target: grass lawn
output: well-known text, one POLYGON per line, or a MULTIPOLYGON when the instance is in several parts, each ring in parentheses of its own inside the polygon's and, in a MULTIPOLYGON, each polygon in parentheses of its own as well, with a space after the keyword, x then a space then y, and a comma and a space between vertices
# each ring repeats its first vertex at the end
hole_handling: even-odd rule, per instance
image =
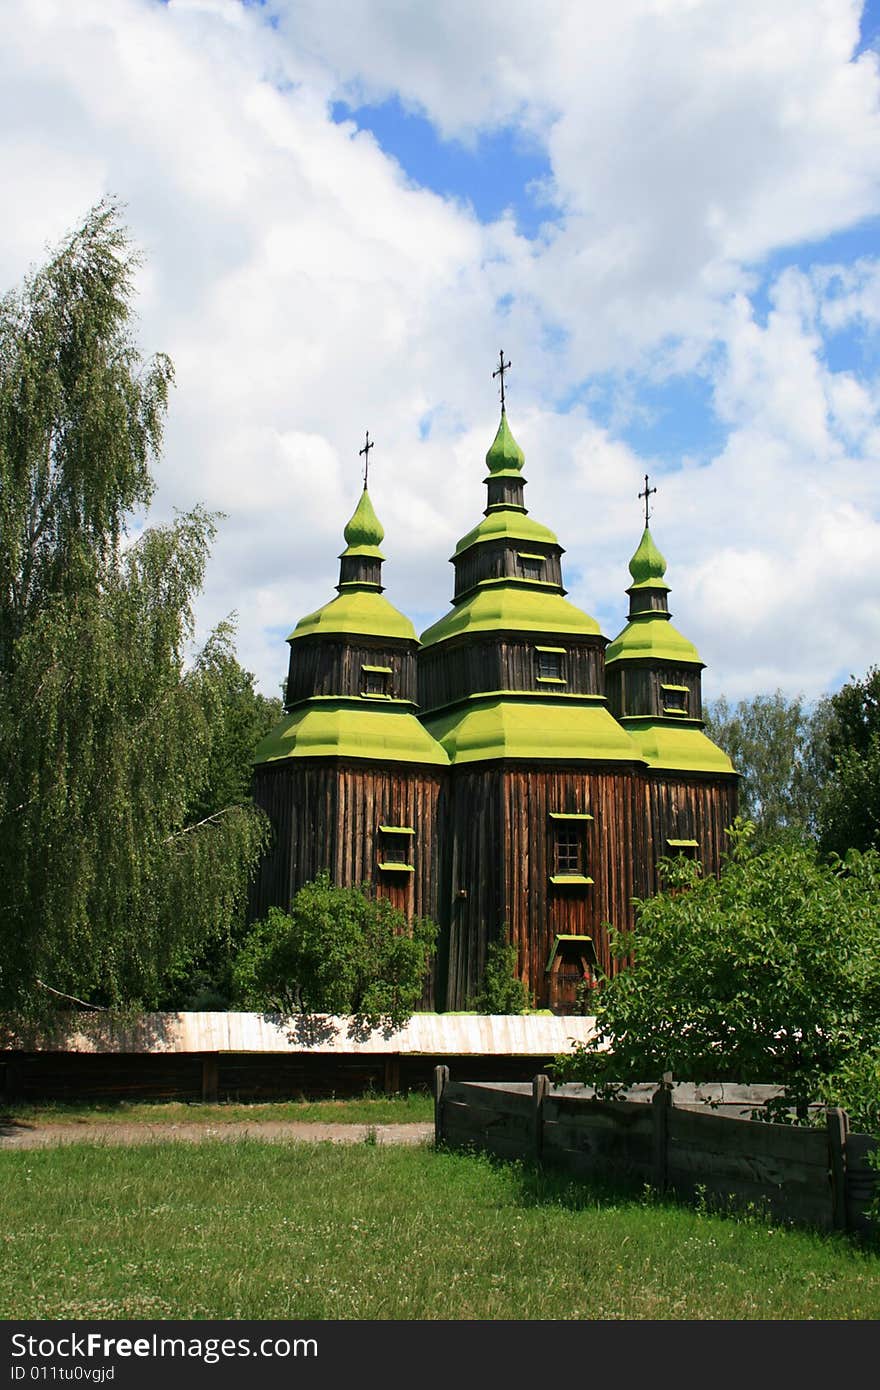
POLYGON ((416 1148, 243 1142, 186 1147, 169 1143, 120 1148, 81 1145, 24 1152, 0 1152, 0 1318, 467 1319, 760 1318, 874 1319, 880 1317, 880 1256, 833 1238, 681 1208, 645 1197, 607 1193, 516 1165, 496 1165, 484 1158, 416 1148))
POLYGON ((405 1095, 360 1097, 346 1100, 302 1101, 284 1101, 264 1103, 136 1102, 10 1104, 0 1108, 0 1122, 10 1120, 25 1124, 135 1123, 182 1124, 246 1121, 252 1123, 279 1121, 367 1124, 394 1124, 433 1121, 433 1099, 425 1092, 412 1092, 405 1095))

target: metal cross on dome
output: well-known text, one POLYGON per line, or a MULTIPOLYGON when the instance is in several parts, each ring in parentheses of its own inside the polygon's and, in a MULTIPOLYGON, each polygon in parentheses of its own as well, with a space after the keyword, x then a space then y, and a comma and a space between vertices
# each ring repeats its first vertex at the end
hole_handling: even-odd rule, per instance
POLYGON ((657 492, 657 487, 649 488, 649 475, 644 475, 645 486, 645 490, 638 494, 640 500, 644 497, 645 509, 645 525, 648 526, 650 513, 649 504, 649 497, 657 492))
POLYGON ((509 360, 505 363, 503 349, 499 354, 499 366, 493 373, 493 380, 496 376, 500 376, 501 400, 502 411, 505 411, 505 396, 504 375, 505 371, 511 369, 511 364, 509 360))
POLYGON ((364 446, 359 452, 359 456, 365 456, 364 473, 364 489, 367 490, 368 479, 369 457, 369 451, 375 447, 375 442, 370 442, 369 433, 367 430, 366 435, 366 441, 364 446))

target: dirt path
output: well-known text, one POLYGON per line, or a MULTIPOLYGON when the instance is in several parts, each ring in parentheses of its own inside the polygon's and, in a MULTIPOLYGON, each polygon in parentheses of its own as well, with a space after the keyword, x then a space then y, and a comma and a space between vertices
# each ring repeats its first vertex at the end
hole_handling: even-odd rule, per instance
POLYGON ((310 1123, 291 1121, 250 1122, 246 1121, 156 1124, 144 1123, 81 1123, 51 1124, 6 1120, 0 1122, 0 1150, 32 1149, 72 1143, 93 1143, 111 1145, 126 1145, 174 1141, 192 1143, 211 1141, 232 1141, 245 1138, 271 1142, 308 1142, 361 1143, 374 1141, 378 1144, 418 1144, 433 1138, 433 1125, 429 1123, 373 1124, 310 1123))

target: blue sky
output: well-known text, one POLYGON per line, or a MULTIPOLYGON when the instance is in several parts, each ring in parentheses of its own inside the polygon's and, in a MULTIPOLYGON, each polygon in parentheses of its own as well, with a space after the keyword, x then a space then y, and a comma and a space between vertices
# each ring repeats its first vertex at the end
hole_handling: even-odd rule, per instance
POLYGON ((613 7, 545 0, 536 26, 534 0, 450 0, 441 8, 387 1, 83 0, 9 0, 0 10, 0 178, 16 191, 15 215, 0 226, 1 282, 12 285, 104 195, 119 197, 145 261, 137 283, 142 348, 167 350, 178 368, 152 516, 200 502, 224 513, 199 615, 201 633, 235 610, 241 657, 273 691, 287 666, 283 634, 333 593, 342 529, 357 500, 364 429, 377 441, 370 489, 386 530, 388 596, 424 627, 447 609, 452 582, 448 554, 482 511, 483 456, 497 425, 497 387, 491 376, 501 345, 511 358, 509 417, 526 454, 530 509, 561 535, 570 597, 614 635, 625 619, 626 563, 638 539, 643 473, 658 483, 652 526, 668 561, 675 621, 702 651, 707 693, 736 697, 779 688, 813 698, 879 658, 880 627, 875 557, 880 549, 880 0, 625 0, 613 7))

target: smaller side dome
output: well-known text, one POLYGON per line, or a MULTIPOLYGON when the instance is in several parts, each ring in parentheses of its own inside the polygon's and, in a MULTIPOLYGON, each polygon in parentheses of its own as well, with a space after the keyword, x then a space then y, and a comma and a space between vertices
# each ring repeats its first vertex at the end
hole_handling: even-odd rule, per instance
POLYGON ((384 537, 384 530, 377 516, 366 488, 365 487, 354 513, 344 529, 344 537, 347 543, 347 550, 343 553, 371 556, 384 560, 379 548, 384 537))
POLYGON ((639 545, 629 563, 629 570, 633 580, 632 588, 670 588, 664 579, 666 568, 666 561, 653 540, 649 527, 646 525, 639 545))
POLYGON ((524 454, 514 438, 508 424, 506 411, 502 410, 501 419, 495 438, 486 455, 486 463, 491 477, 506 476, 519 476, 525 463, 524 454))

